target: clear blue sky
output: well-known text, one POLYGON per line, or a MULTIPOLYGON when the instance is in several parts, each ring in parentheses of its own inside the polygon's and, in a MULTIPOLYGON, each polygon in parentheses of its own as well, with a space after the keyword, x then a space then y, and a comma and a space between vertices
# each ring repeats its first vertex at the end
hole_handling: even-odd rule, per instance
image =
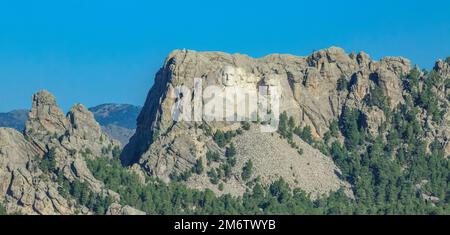
POLYGON ((348 52, 364 50, 376 59, 386 55, 401 55, 409 58, 422 67, 431 68, 435 60, 450 56, 450 2, 445 0, 411 1, 380 0, 376 1, 310 1, 221 1, 164 1, 74 0, 30 1, 20 0, 1 0, 0 5, 0 112, 18 108, 29 108, 32 93, 44 88, 55 94, 60 104, 66 111, 74 103, 79 102, 89 106, 107 102, 128 103, 142 105, 147 92, 152 84, 154 74, 170 51, 177 48, 185 48, 197 50, 214 50, 243 53, 258 57, 271 53, 287 53, 305 56, 315 50, 335 45, 342 47, 348 52))

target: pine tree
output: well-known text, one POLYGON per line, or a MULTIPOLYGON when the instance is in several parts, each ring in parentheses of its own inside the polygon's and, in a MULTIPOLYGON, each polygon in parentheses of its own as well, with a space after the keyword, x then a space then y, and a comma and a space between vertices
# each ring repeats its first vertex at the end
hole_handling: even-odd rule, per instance
POLYGON ((341 91, 348 90, 348 88, 349 84, 347 79, 346 79, 344 75, 340 75, 342 76, 337 80, 337 91, 341 91))
POLYGON ((313 140, 311 128, 308 124, 307 126, 304 127, 301 133, 300 138, 301 138, 306 142, 310 144, 314 143, 313 142, 313 140))
POLYGON ((226 143, 225 134, 220 130, 218 130, 214 135, 214 140, 217 144, 218 146, 222 148, 225 147, 226 143))
POLYGON ((295 121, 293 117, 291 117, 293 116, 289 117, 288 123, 288 127, 289 131, 293 132, 291 131, 296 127, 295 125, 295 121))
POLYGON ((7 215, 6 210, 2 204, 0 204, 0 215, 6 215, 6 213, 7 215))
POLYGON ((278 133, 282 136, 286 138, 288 134, 288 117, 286 111, 284 111, 284 112, 280 114, 278 129, 278 133))
POLYGON ((357 110, 353 110, 348 108, 345 108, 341 116, 341 127, 343 135, 346 137, 346 146, 351 149, 353 149, 359 144, 361 136, 359 131, 358 124, 359 114, 357 110))
POLYGON ((231 158, 235 156, 236 154, 236 149, 233 143, 231 143, 229 147, 226 148, 225 156, 228 158, 231 158))
POLYGON ((202 159, 197 159, 195 165, 193 169, 194 172, 199 175, 203 173, 204 169, 202 159))
POLYGON ((241 175, 243 180, 246 181, 251 178, 253 168, 253 164, 251 160, 250 160, 248 161, 247 161, 242 169, 242 173, 241 175))

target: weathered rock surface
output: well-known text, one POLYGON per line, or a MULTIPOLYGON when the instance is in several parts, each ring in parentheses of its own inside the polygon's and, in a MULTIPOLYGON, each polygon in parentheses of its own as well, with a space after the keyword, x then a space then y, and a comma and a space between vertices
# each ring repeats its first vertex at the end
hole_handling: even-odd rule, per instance
MULTIPOLYGON (((364 114, 370 132, 375 135, 386 120, 386 116, 383 110, 366 105, 366 100, 372 96, 372 91, 379 87, 387 98, 388 104, 392 109, 405 102, 403 96, 403 79, 411 69, 410 61, 401 57, 385 57, 378 61, 374 61, 365 52, 346 54, 342 48, 332 47, 327 49, 318 51, 307 57, 275 54, 256 59, 240 54, 230 54, 218 52, 199 52, 188 50, 176 50, 169 55, 155 78, 155 83, 149 92, 144 106, 138 118, 136 132, 122 153, 122 162, 128 165, 139 163, 148 173, 169 181, 171 174, 180 174, 192 168, 198 159, 204 159, 208 149, 215 149, 223 155, 224 149, 219 148, 208 135, 197 128, 198 123, 173 120, 171 107, 185 97, 189 102, 193 94, 185 93, 178 97, 176 87, 184 86, 194 90, 196 78, 201 78, 203 88, 214 85, 224 90, 237 87, 257 91, 259 85, 275 86, 281 90, 280 105, 280 112, 286 111, 288 115, 294 117, 295 123, 301 127, 310 126, 314 137, 321 138, 329 129, 330 123, 338 118, 344 107, 356 108, 364 114), (349 86, 338 92, 337 83, 339 78, 344 78, 349 86)), ((242 166, 243 159, 255 159, 255 171, 268 174, 265 178, 266 183, 273 180, 278 176, 286 176, 292 186, 297 186, 313 194, 322 194, 326 191, 333 191, 345 183, 339 180, 336 166, 321 155, 316 155, 306 143, 302 144, 305 151, 303 158, 293 151, 278 147, 282 145, 272 146, 277 141, 253 133, 249 140, 239 139, 236 143, 245 154, 239 154, 237 170, 242 166), (323 180, 313 176, 314 170, 305 166, 306 159, 311 159, 309 163, 322 172, 323 180), (292 162, 292 177, 288 177, 287 162, 292 162), (243 143, 257 146, 268 151, 269 153, 247 146, 243 143), (279 155, 271 154, 267 146, 271 146, 270 150, 278 149, 279 155), (275 159, 283 163, 279 166, 273 164, 275 159)), ((240 125, 232 122, 208 121, 203 116, 203 120, 213 131, 220 130, 236 130, 240 125)), ((188 183, 192 188, 213 188, 205 176, 194 175, 188 183)), ((246 190, 236 178, 225 183, 224 192, 239 194, 246 190)), ((448 74, 447 64, 438 63, 437 67, 442 74, 448 74)))
MULTIPOLYGON (((296 126, 311 126, 314 138, 321 138, 329 131, 331 122, 338 119, 344 107, 356 108, 362 113, 368 128, 368 132, 374 136, 378 134, 389 116, 385 109, 370 105, 366 102, 373 97, 374 89, 380 89, 387 98, 388 105, 392 109, 406 102, 404 86, 405 76, 411 69, 410 61, 401 57, 386 57, 374 62, 365 52, 347 54, 340 48, 332 47, 305 57, 276 54, 257 59, 239 54, 232 55, 219 52, 198 52, 186 50, 176 50, 170 54, 157 74, 144 106, 137 120, 137 129, 121 156, 123 163, 132 166, 128 169, 137 174, 141 183, 145 184, 146 174, 158 177, 168 182, 193 169, 200 162, 204 171, 187 178, 186 183, 189 187, 199 189, 210 189, 217 194, 242 195, 256 181, 266 185, 282 177, 290 186, 302 189, 314 199, 343 187, 349 197, 353 196, 349 184, 341 179, 339 170, 330 158, 296 136, 292 139, 297 149, 276 133, 262 133, 259 128, 260 122, 251 125, 249 130, 243 131, 241 122, 211 121, 207 115, 197 122, 173 121, 172 106, 182 100, 190 101, 192 94, 175 89, 181 85, 192 89, 200 84, 193 79, 200 78, 203 88, 213 85, 222 91, 235 91, 241 88, 256 93, 260 85, 280 90, 280 112, 286 111, 294 120, 296 126), (221 169, 225 161, 225 148, 218 145, 213 139, 212 134, 219 130, 243 132, 230 139, 236 148, 236 162, 228 177, 221 176, 214 184, 207 172, 217 169, 221 169), (243 166, 250 160, 253 164, 253 171, 249 179, 242 179, 243 166), (219 153, 218 161, 208 162, 206 155, 209 150, 219 153), (341 77, 349 85, 338 90, 337 83, 341 77)), ((107 209, 109 215, 140 215, 145 213, 128 206, 119 205, 120 195, 108 189, 89 170, 86 160, 101 157, 112 158, 121 143, 112 139, 95 120, 93 114, 81 104, 74 105, 66 116, 58 106, 55 97, 45 90, 33 95, 33 104, 23 133, 7 128, 0 128, 0 203, 4 205, 9 213, 38 214, 90 214, 94 213, 74 200, 62 197, 56 171, 68 180, 85 182, 94 193, 101 196, 111 196, 115 202, 107 209), (38 165, 49 152, 54 153, 55 169, 44 173, 38 165)), ((442 121, 436 122, 426 110, 420 109, 418 115, 419 120, 424 127, 426 142, 437 140, 444 146, 447 157, 450 153, 450 113, 445 111, 442 121)), ((450 104, 450 66, 448 61, 437 61, 433 71, 443 79, 433 87, 439 107, 447 111, 450 104)), ((108 120, 108 110, 121 108, 108 105, 96 110, 97 114, 108 120)), ((248 101, 237 98, 238 102, 234 107, 248 101)), ((430 201, 435 200, 424 194, 430 201)), ((110 130, 114 129, 112 120, 110 130)))
MULTIPOLYGON (((435 88, 436 93, 441 103, 441 105, 449 109, 450 105, 450 59, 446 58, 448 59, 445 61, 440 60, 436 62, 434 69, 443 79, 441 83, 435 88)), ((445 154, 450 158, 450 112, 447 111, 444 115, 443 121, 442 125, 436 126, 436 125, 431 127, 434 133, 432 134, 435 136, 442 142, 444 146, 445 154)))
POLYGON ((405 74, 410 70, 410 61, 400 57, 386 57, 379 61, 373 61, 365 54, 349 55, 339 48, 334 47, 316 52, 307 57, 274 54, 258 59, 254 59, 245 55, 237 54, 232 55, 218 52, 198 52, 186 50, 178 50, 171 53, 166 60, 163 67, 156 76, 154 85, 149 93, 146 103, 138 119, 138 125, 137 132, 126 149, 123 159, 135 161, 148 149, 152 135, 152 130, 156 129, 161 133, 165 133, 172 123, 170 108, 174 102, 173 98, 167 96, 173 88, 179 85, 193 87, 194 78, 203 78, 203 85, 222 85, 221 71, 228 66, 232 66, 241 75, 236 84, 250 83, 256 90, 258 85, 264 78, 275 74, 281 87, 281 111, 287 111, 290 116, 294 116, 299 124, 312 126, 315 136, 322 136, 328 129, 329 122, 337 118, 344 103, 350 100, 360 101, 369 93, 375 82, 379 82, 394 105, 402 102, 401 94, 398 90, 401 86, 401 81, 398 76, 405 74), (336 82, 342 76, 352 83, 351 94, 339 94, 336 90, 336 82))
MULTIPOLYGON (((141 108, 141 107, 125 104, 103 104, 88 109, 93 113, 96 120, 101 126, 103 131, 112 139, 120 141, 123 147, 127 144, 129 140, 135 132, 136 126, 136 120, 141 108)), ((14 110, 6 113, 0 113, 0 127, 6 127, 13 128, 21 132, 24 130, 28 118, 29 110, 14 110)))
POLYGON ((71 214, 78 213, 91 214, 85 209, 77 210, 76 203, 61 196, 58 190, 60 186, 55 179, 55 172, 44 172, 38 167, 44 155, 51 151, 54 155, 55 167, 54 171, 62 172, 64 177, 71 182, 75 180, 87 182, 92 191, 102 196, 110 196, 116 200, 120 200, 119 195, 105 188, 103 183, 94 178, 86 163, 86 158, 105 157, 112 157, 114 147, 119 148, 120 143, 112 140, 103 132, 91 113, 83 105, 75 105, 66 116, 57 105, 55 97, 45 90, 33 95, 33 105, 25 126, 24 135, 13 129, 5 128, 0 128, 0 178, 4 179, 0 183, 0 202, 6 205, 7 211, 11 213, 17 212, 25 214, 71 214))
POLYGON ((46 90, 40 92, 33 95, 32 102, 32 108, 29 114, 29 118, 25 126, 25 135, 30 138, 43 150, 45 150, 45 145, 50 142, 53 137, 57 138, 65 134, 65 132, 70 128, 69 123, 61 109, 57 105, 55 97, 46 90))
MULTIPOLYGON (((298 137, 294 136, 293 140, 299 147, 302 153, 291 147, 287 140, 282 138, 278 133, 262 133, 257 125, 253 125, 250 130, 236 137, 233 142, 236 147, 236 165, 233 169, 231 178, 224 182, 224 189, 220 190, 210 182, 206 175, 198 176, 196 175, 187 181, 189 186, 198 189, 204 189, 209 188, 219 195, 224 194, 229 194, 237 196, 241 195, 246 190, 252 190, 247 186, 247 182, 257 179, 262 185, 267 186, 281 177, 290 185, 294 188, 301 188, 313 198, 326 195, 330 192, 343 188, 349 196, 352 196, 349 184, 339 178, 340 171, 334 164, 331 158, 324 155, 318 150, 312 147, 298 137), (243 180, 241 175, 243 167, 248 161, 252 161, 253 167, 252 177, 248 180, 243 180)), ((217 163, 213 163, 211 168, 219 167, 217 163)), ((202 162, 208 162, 204 158, 202 162)))
POLYGON ((136 209, 129 206, 123 206, 117 203, 113 203, 108 209, 107 213, 105 214, 110 215, 146 215, 146 213, 142 211, 136 209))
POLYGON ((122 146, 124 146, 129 142, 130 138, 134 135, 135 131, 135 129, 130 129, 120 126, 113 124, 109 124, 105 126, 102 126, 102 130, 112 139, 116 140, 120 142, 122 146))
POLYGON ((32 214, 44 214, 48 215, 55 214, 75 214, 75 208, 64 198, 58 192, 58 185, 46 177, 46 174, 38 169, 37 165, 42 154, 41 150, 26 140, 22 134, 13 129, 5 128, 0 128, 0 200, 6 207, 7 211, 11 213, 32 214))

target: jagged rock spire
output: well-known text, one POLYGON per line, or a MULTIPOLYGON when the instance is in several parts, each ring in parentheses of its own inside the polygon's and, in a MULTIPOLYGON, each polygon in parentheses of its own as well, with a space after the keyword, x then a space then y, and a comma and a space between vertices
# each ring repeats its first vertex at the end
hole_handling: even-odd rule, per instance
POLYGON ((69 128, 69 124, 64 114, 57 104, 55 97, 52 94, 45 90, 43 90, 33 95, 32 100, 32 106, 31 110, 29 114, 29 118, 25 126, 25 135, 42 144, 47 144, 50 138, 63 135, 69 128))

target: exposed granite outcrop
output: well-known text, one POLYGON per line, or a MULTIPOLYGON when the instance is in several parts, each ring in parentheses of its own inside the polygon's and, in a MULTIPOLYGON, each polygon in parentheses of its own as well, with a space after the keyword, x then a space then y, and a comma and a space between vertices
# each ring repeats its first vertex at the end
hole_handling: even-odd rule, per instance
MULTIPOLYGON (((411 69, 411 62, 403 57, 385 57, 377 61, 373 60, 364 52, 347 54, 342 48, 332 47, 314 53, 306 57, 300 57, 282 54, 274 54, 256 59, 240 54, 230 54, 219 52, 199 52, 188 50, 174 50, 167 58, 162 67, 156 75, 154 84, 149 92, 144 106, 138 118, 136 132, 124 149, 121 156, 123 163, 130 165, 138 163, 150 174, 160 177, 166 181, 170 181, 170 174, 180 174, 192 168, 198 159, 204 159, 208 149, 215 149, 223 155, 224 149, 218 147, 207 134, 198 128, 199 122, 174 121, 172 115, 172 107, 181 98, 176 96, 176 87, 183 86, 194 89, 195 78, 201 78, 203 88, 214 85, 222 89, 241 87, 256 91, 259 85, 277 86, 281 90, 280 105, 280 112, 286 111, 288 115, 294 118, 296 125, 311 127, 313 136, 321 139, 328 130, 332 121, 338 119, 344 107, 356 108, 364 115, 370 133, 375 136, 386 121, 386 114, 379 107, 367 105, 367 100, 372 97, 374 88, 380 89, 387 99, 387 105, 393 109, 404 103, 404 79, 411 69), (338 91, 337 83, 340 78, 347 80, 348 86, 338 91)), ((203 123, 214 131, 219 130, 235 130, 241 126, 237 122, 221 122, 207 121, 204 116, 203 123)), ((201 180, 202 176, 193 176, 194 180, 189 180, 188 185, 197 188, 203 188, 208 184, 208 180, 201 180)), ((436 69, 444 78, 448 80, 448 64, 442 61, 437 63, 436 69)), ((267 161, 255 166, 257 171, 266 173, 264 166, 270 165, 276 168, 272 161, 267 161)), ((291 186, 299 186, 307 191, 312 192, 306 185, 320 184, 310 180, 303 185, 290 182, 291 186)), ((225 187, 238 188, 244 182, 232 181, 225 182, 225 187)), ((258 155, 261 159, 270 158, 271 154, 266 156, 262 153, 256 154, 256 150, 245 154, 244 158, 249 156, 258 155)), ((442 133, 429 134, 439 136, 444 143, 449 134, 442 133)), ((434 124, 435 130, 446 130, 449 126, 447 121, 439 128, 434 124)), ((327 168, 330 175, 336 175, 333 167, 327 168)), ((326 161, 317 162, 318 166, 325 166, 326 161)), ((245 191, 244 187, 234 193, 239 194, 245 191)), ((265 177, 275 179, 278 173, 265 177)), ((301 169, 294 166, 293 172, 297 172, 301 169)), ((339 185, 339 180, 335 180, 333 185, 339 185)), ((325 187, 329 191, 335 189, 325 187)), ((192 94, 186 94, 190 99, 192 94)), ((246 142, 242 140, 236 144, 246 142)), ((299 156, 290 156, 294 159, 299 156)), ((308 157, 310 152, 306 150, 308 157)))
POLYGON ((120 198, 118 194, 105 188, 103 183, 95 178, 88 168, 86 162, 87 158, 104 157, 112 157, 113 147, 120 148, 120 143, 112 140, 103 132, 91 113, 82 105, 74 105, 66 117, 57 104, 55 97, 47 91, 42 91, 33 95, 33 103, 23 134, 13 129, 5 128, 0 128, 0 179, 0 200, 5 205, 8 212, 12 213, 16 212, 26 214, 73 214, 77 213, 90 214, 87 208, 79 209, 75 202, 60 195, 59 190, 60 186, 56 180, 55 172, 62 172, 64 177, 71 182, 77 180, 87 183, 92 191, 102 196, 109 196, 118 201, 120 198), (50 150, 54 155, 55 167, 54 172, 43 172, 38 165, 50 150))

